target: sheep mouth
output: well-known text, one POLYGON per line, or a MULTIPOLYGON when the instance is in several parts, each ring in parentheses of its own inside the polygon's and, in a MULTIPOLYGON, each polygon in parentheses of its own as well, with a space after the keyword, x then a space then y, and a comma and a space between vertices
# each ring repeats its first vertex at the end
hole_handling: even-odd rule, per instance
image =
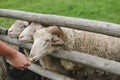
POLYGON ((39 60, 39 58, 31 58, 30 56, 29 61, 31 62, 35 62, 39 60))

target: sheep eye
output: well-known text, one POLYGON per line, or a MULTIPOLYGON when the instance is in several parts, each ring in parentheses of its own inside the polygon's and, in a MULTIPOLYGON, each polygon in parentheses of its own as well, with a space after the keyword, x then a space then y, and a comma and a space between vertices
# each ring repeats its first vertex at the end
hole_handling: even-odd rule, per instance
POLYGON ((20 27, 22 28, 26 28, 28 26, 23 25, 25 26, 20 27))
POLYGON ((43 45, 44 47, 47 43, 48 42, 51 40, 47 39, 46 39, 44 44, 43 45))
POLYGON ((36 32, 36 30, 32 31, 35 32, 36 32))
POLYGON ((48 42, 51 40, 49 39, 44 40, 47 42, 48 42))

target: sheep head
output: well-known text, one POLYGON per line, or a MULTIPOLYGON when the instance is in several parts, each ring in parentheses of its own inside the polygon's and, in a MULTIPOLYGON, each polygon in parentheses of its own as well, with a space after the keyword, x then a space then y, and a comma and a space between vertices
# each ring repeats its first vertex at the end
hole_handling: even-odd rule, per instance
POLYGON ((63 39, 63 34, 64 34, 62 30, 63 29, 58 28, 60 27, 54 26, 50 26, 50 27, 38 30, 34 35, 34 40, 32 48, 30 54, 30 58, 31 58, 35 61, 48 54, 54 51, 59 50, 64 43, 62 37, 63 39))
POLYGON ((20 20, 16 20, 11 26, 8 30, 8 34, 10 37, 17 38, 22 31, 29 25, 29 22, 20 20))
POLYGON ((38 23, 33 22, 29 25, 31 26, 29 26, 23 30, 19 36, 19 40, 23 42, 33 42, 33 36, 36 31, 44 27, 42 25, 38 23))

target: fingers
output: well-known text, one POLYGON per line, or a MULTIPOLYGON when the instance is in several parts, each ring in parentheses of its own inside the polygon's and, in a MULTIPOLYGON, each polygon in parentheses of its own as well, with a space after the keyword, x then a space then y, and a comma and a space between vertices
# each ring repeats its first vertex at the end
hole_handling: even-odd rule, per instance
POLYGON ((30 67, 30 61, 29 63, 28 59, 24 62, 23 62, 16 66, 13 67, 17 67, 15 68, 22 70, 26 69, 29 65, 30 67))
POLYGON ((24 70, 25 69, 30 65, 30 62, 28 58, 24 55, 20 53, 18 53, 16 57, 15 55, 15 57, 10 59, 10 60, 12 64, 10 65, 12 65, 18 69, 24 70))
POLYGON ((26 66, 20 67, 17 69, 23 70, 28 68, 29 64, 24 65, 26 66))
POLYGON ((26 61, 26 66, 30 66, 31 62, 30 62, 28 57, 26 57, 27 63, 26 61))

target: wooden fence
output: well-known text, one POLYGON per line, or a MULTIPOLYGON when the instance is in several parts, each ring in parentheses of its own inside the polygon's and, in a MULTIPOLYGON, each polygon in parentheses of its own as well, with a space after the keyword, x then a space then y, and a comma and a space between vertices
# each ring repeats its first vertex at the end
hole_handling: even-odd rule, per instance
MULTIPOLYGON (((78 18, 67 17, 54 15, 46 14, 33 13, 29 12, 21 11, 12 10, 4 9, 0 9, 0 16, 2 17, 18 19, 30 21, 34 22, 38 22, 47 25, 54 25, 63 26, 69 28, 77 29, 79 30, 83 30, 91 32, 99 33, 107 35, 116 37, 120 37, 120 25, 112 23, 99 21, 91 20, 84 19, 78 18)), ((118 75, 120 75, 120 63, 115 61, 109 60, 102 58, 98 57, 83 53, 84 52, 70 51, 60 50, 62 51, 58 51, 60 52, 50 54, 50 55, 55 57, 64 59, 72 61, 78 63, 82 64, 98 69, 108 72, 118 75)), ((66 76, 53 72, 47 70, 43 70, 42 68, 37 65, 33 64, 32 63, 30 67, 27 68, 41 75, 54 80, 72 80, 74 80, 66 76), (35 65, 38 69, 36 71, 35 65), (59 75, 59 79, 58 78, 59 75)), ((6 29, 0 28, 0 40, 2 40, 9 43, 19 46, 20 46, 24 48, 31 49, 32 44, 28 43, 24 44, 17 39, 10 38, 9 36, 5 35, 6 33, 6 29)))

